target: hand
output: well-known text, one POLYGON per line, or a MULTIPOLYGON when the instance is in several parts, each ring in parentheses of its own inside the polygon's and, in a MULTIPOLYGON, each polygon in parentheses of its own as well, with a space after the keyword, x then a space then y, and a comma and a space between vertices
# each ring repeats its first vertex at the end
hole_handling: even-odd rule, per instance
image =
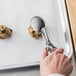
POLYGON ((55 50, 55 51, 48 55, 48 52, 45 48, 44 50, 41 57, 40 66, 40 70, 41 76, 48 76, 48 74, 56 73, 66 75, 64 76, 69 76, 71 74, 73 67, 69 59, 68 60, 68 56, 67 58, 63 53, 64 50, 62 48, 55 50))

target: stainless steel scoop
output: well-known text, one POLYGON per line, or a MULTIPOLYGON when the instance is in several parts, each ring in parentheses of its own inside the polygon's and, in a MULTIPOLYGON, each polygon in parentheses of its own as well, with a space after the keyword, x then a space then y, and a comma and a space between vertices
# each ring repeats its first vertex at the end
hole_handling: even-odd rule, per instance
POLYGON ((43 20, 43 19, 38 16, 34 16, 34 18, 33 16, 30 22, 31 27, 32 26, 35 31, 41 33, 43 38, 44 38, 46 45, 47 50, 51 52, 57 49, 58 48, 54 46, 50 40, 47 33, 45 28, 45 24, 43 20))

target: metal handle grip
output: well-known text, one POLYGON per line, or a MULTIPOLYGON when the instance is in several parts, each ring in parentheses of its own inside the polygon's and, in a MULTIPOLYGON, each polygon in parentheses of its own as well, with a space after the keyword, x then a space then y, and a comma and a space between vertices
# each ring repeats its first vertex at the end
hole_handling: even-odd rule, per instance
POLYGON ((56 50, 58 48, 54 46, 50 40, 47 33, 45 27, 44 29, 43 27, 41 32, 43 37, 45 41, 45 43, 47 50, 51 52, 56 50))

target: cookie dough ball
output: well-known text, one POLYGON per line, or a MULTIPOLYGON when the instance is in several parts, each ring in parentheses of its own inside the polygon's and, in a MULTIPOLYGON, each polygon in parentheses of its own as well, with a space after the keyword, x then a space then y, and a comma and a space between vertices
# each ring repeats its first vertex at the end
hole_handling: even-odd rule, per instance
POLYGON ((12 29, 9 28, 4 25, 0 25, 0 38, 2 39, 6 39, 10 37, 11 37, 12 33, 12 29))
POLYGON ((31 36, 36 39, 40 39, 42 37, 40 33, 36 32, 31 25, 30 25, 28 29, 28 31, 31 36))

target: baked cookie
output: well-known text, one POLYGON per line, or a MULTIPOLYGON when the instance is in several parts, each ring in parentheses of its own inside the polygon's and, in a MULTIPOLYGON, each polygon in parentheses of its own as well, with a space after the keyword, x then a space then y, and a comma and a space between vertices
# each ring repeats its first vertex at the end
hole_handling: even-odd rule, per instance
POLYGON ((38 39, 42 37, 40 33, 36 32, 31 25, 30 25, 28 29, 29 34, 33 37, 33 38, 38 39))
POLYGON ((4 25, 0 25, 0 38, 2 39, 6 39, 10 37, 11 37, 12 33, 12 29, 9 28, 4 25))

